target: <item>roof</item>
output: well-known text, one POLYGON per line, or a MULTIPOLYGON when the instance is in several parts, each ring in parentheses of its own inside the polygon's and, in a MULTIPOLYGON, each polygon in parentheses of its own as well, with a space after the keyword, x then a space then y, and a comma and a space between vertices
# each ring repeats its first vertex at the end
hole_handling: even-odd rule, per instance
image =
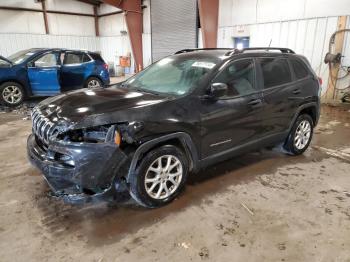
POLYGON ((292 50, 287 48, 265 47, 259 47, 255 48, 246 48, 241 50, 229 48, 214 48, 192 49, 184 49, 179 51, 175 53, 175 55, 186 56, 195 56, 201 58, 216 58, 222 60, 226 60, 232 58, 236 56, 242 57, 271 56, 280 56, 295 55, 295 52, 292 50))
POLYGON ((91 53, 97 53, 95 52, 86 50, 76 49, 57 48, 31 48, 26 50, 29 52, 39 52, 56 51, 75 51, 91 53))

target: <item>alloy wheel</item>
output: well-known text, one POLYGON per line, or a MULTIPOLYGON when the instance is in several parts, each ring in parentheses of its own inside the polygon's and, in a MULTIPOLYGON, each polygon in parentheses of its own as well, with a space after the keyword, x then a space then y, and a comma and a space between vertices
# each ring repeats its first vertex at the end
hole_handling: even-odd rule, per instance
POLYGON ((88 83, 88 88, 96 88, 101 87, 100 82, 98 80, 93 79, 92 81, 91 79, 88 83))
POLYGON ((311 125, 308 120, 305 120, 301 121, 296 130, 295 136, 294 139, 294 144, 296 148, 300 150, 304 149, 307 145, 310 139, 311 135, 311 125))
POLYGON ((177 189, 182 181, 183 169, 182 163, 180 161, 176 156, 172 155, 163 155, 156 159, 149 167, 146 173, 144 183, 147 194, 154 199, 163 199, 167 198, 173 194, 177 189))
POLYGON ((3 89, 2 94, 3 100, 9 104, 15 104, 21 101, 22 97, 22 92, 19 87, 15 86, 7 86, 3 89))

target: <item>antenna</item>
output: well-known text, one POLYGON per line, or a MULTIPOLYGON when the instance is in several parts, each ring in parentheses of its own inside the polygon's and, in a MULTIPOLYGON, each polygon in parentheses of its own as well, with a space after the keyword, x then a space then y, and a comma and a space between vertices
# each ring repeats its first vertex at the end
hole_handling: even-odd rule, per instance
POLYGON ((268 47, 270 47, 272 42, 272 37, 271 39, 268 47))

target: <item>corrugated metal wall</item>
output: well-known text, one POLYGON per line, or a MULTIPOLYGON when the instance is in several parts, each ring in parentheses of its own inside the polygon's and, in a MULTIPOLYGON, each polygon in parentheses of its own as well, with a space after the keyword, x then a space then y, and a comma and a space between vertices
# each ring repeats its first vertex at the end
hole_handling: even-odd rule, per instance
POLYGON ((152 42, 152 58, 154 62, 179 50, 187 48, 195 48, 197 44, 197 27, 196 23, 197 19, 196 4, 196 0, 185 0, 181 1, 165 0, 152 0, 151 5, 151 16, 152 36, 151 34, 152 42))
MULTIPOLYGON (((250 36, 250 47, 269 46, 271 40, 271 46, 282 47, 288 47, 307 57, 316 73, 323 78, 323 94, 326 90, 328 79, 328 67, 323 62, 324 57, 328 50, 329 37, 336 31, 338 17, 328 17, 324 18, 319 18, 296 20, 277 22, 235 26, 228 27, 220 27, 218 35, 218 47, 233 47, 233 36, 250 36)), ((344 48, 344 51, 350 55, 350 39, 348 35, 344 48)), ((344 87, 345 84, 350 85, 343 80, 338 86, 340 88, 344 87)), ((350 20, 348 16, 348 25, 350 20)))
POLYGON ((20 50, 36 47, 60 48, 83 49, 92 51, 96 51, 101 50, 100 46, 100 42, 97 37, 83 36, 61 36, 53 35, 31 34, 0 34, 0 54, 6 57, 20 50))

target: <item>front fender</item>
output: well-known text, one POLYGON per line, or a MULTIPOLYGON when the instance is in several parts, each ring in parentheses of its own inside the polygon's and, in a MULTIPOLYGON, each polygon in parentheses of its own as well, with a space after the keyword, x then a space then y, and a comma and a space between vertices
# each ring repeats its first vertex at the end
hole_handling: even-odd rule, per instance
POLYGON ((186 151, 185 153, 189 158, 190 164, 191 162, 190 169, 195 172, 198 171, 199 167, 198 162, 199 164, 198 152, 191 138, 187 133, 181 132, 175 132, 177 133, 168 134, 151 140, 146 142, 139 147, 138 147, 133 156, 131 162, 128 173, 127 180, 128 181, 131 174, 135 172, 137 167, 137 164, 141 158, 143 154, 147 152, 151 149, 160 144, 164 144, 164 142, 176 139, 179 140, 186 151))

